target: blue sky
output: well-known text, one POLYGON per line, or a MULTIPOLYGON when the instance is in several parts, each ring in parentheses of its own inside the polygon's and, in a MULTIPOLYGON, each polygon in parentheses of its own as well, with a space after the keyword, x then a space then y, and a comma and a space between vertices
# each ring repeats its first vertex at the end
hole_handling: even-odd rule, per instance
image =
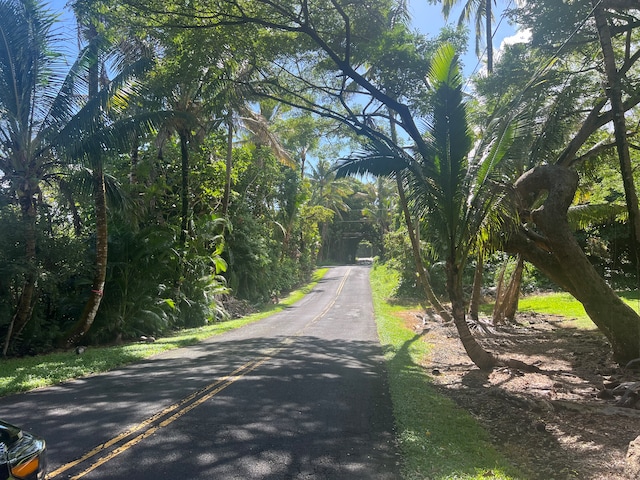
MULTIPOLYGON (((447 23, 443 18, 441 5, 434 5, 427 0, 409 0, 409 6, 413 27, 425 35, 434 36, 448 23, 455 26, 462 8, 454 8, 447 23)), ((504 39, 512 37, 516 34, 516 27, 508 23, 506 18, 500 21, 503 10, 512 3, 511 1, 497 0, 495 7, 494 31, 498 27, 494 35, 493 46, 494 44, 494 53, 497 52, 504 39)), ((462 59, 464 66, 464 74, 467 76, 482 69, 484 65, 484 61, 478 65, 479 60, 475 53, 475 40, 472 33, 468 46, 468 52, 462 59)), ((459 0, 461 4, 467 0, 459 0)), ((473 32, 473 26, 469 29, 473 32)))
MULTIPOLYGON (((422 33, 431 37, 437 35, 441 28, 447 24, 442 15, 440 5, 433 5, 427 0, 409 0, 409 6, 413 27, 422 33)), ((516 35, 516 28, 508 23, 506 19, 500 22, 500 16, 502 11, 510 1, 504 0, 497 0, 494 25, 500 24, 494 38, 494 48, 497 52, 503 39, 516 35)), ((50 0, 49 6, 55 12, 60 12, 64 21, 63 34, 70 39, 71 47, 75 45, 76 34, 72 14, 64 9, 67 0, 50 0)), ((475 44, 472 36, 469 41, 468 54, 462 58, 464 65, 464 74, 467 76, 483 68, 483 63, 478 64, 478 59, 475 54, 475 44)), ((457 8, 452 12, 448 24, 456 24, 461 9, 457 8)))

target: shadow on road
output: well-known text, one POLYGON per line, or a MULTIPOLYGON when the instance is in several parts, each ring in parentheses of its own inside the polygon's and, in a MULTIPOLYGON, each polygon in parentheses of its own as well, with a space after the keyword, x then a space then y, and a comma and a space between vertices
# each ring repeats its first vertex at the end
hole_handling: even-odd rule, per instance
POLYGON ((393 420, 380 346, 374 342, 331 340, 301 335, 286 343, 284 337, 206 343, 165 353, 136 365, 22 395, 0 400, 2 413, 48 439, 49 459, 53 468, 76 459, 90 449, 141 423, 158 412, 215 382, 248 362, 268 357, 274 347, 279 351, 226 388, 93 472, 89 478, 155 478, 203 478, 274 479, 303 478, 394 479, 399 477, 393 432, 393 420))

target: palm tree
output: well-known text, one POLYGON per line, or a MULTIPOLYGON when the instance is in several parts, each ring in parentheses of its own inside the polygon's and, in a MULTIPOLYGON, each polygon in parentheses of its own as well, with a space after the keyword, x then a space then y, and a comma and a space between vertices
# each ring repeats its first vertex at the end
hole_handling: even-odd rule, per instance
MULTIPOLYGON (((496 0, 467 0, 464 4, 458 20, 458 25, 470 22, 472 16, 475 17, 475 48, 477 57, 481 57, 481 42, 484 32, 484 37, 486 42, 487 62, 487 70, 489 73, 493 72, 493 54, 492 35, 493 11, 492 7, 496 0)), ((446 19, 449 16, 453 7, 459 3, 459 0, 442 0, 442 10, 446 19)))
POLYGON ((0 0, 0 31, 2 40, 0 44, 0 169, 6 182, 10 185, 13 196, 20 209, 23 226, 23 237, 25 257, 24 273, 16 307, 7 331, 3 348, 3 356, 7 353, 12 336, 21 331, 31 318, 35 298, 38 275, 36 254, 37 248, 36 232, 41 182, 60 166, 60 153, 77 140, 73 136, 78 132, 65 129, 77 113, 74 88, 83 58, 67 71, 55 48, 58 38, 53 29, 56 17, 46 10, 43 4, 28 0, 0 0))
MULTIPOLYGON (((332 218, 342 219, 342 214, 351 209, 345 200, 353 193, 353 189, 346 179, 337 177, 332 164, 328 160, 320 159, 315 165, 311 165, 311 173, 309 177, 311 188, 311 197, 308 205, 320 207, 331 213, 332 218)), ((326 221, 320 225, 321 245, 321 249, 319 255, 319 259, 326 259, 329 255, 329 230, 330 222, 326 221)))
POLYGON ((125 39, 117 43, 110 41, 107 35, 99 34, 97 26, 102 21, 83 9, 86 5, 78 1, 74 4, 83 39, 86 43, 83 53, 84 80, 87 87, 87 97, 82 107, 65 129, 73 133, 76 143, 66 154, 69 160, 83 162, 91 166, 96 235, 96 253, 92 284, 89 297, 79 319, 63 335, 59 343, 65 348, 78 343, 91 327, 101 304, 106 279, 108 246, 107 203, 104 164, 108 152, 130 150, 130 145, 138 141, 141 136, 155 131, 156 125, 174 116, 173 112, 165 112, 153 109, 145 111, 130 108, 130 99, 140 97, 135 80, 148 72, 153 63, 151 57, 143 54, 136 41, 131 42, 125 39), (111 61, 110 68, 117 73, 112 80, 107 77, 105 63, 111 61))
POLYGON ((96 44, 91 42, 80 53, 71 69, 56 51, 55 17, 41 3, 29 0, 0 0, 0 145, 0 169, 20 208, 24 227, 25 265, 21 291, 5 337, 3 355, 7 353, 12 338, 29 322, 36 299, 37 273, 37 243, 36 232, 41 182, 62 176, 69 165, 83 163, 92 167, 95 188, 98 265, 87 305, 79 323, 65 335, 65 344, 75 341, 89 328, 99 305, 104 281, 103 271, 106 267, 106 204, 102 158, 107 149, 124 147, 133 132, 141 132, 151 126, 151 120, 158 114, 113 118, 114 105, 125 107, 133 91, 127 86, 131 77, 146 69, 150 62, 143 60, 129 64, 112 81, 103 84, 102 91, 97 89, 97 61, 96 44))
POLYGON ((390 148, 388 144, 373 141, 369 152, 364 155, 347 160, 341 164, 338 170, 339 175, 367 172, 377 175, 389 175, 403 172, 407 179, 410 197, 415 207, 427 221, 426 230, 433 247, 446 264, 447 288, 452 307, 452 316, 462 342, 469 356, 478 367, 486 371, 494 367, 502 360, 483 349, 473 337, 466 322, 465 302, 463 294, 462 273, 479 233, 490 216, 498 194, 492 186, 491 177, 499 158, 494 148, 494 156, 479 163, 469 161, 472 139, 467 122, 462 90, 462 79, 452 46, 444 45, 434 56, 429 75, 429 82, 434 88, 431 116, 427 131, 424 135, 424 146, 412 156, 401 150, 390 148))
MULTIPOLYGON (((399 171, 395 176, 397 191, 402 211, 411 245, 419 283, 423 288, 426 298, 436 311, 441 318, 446 322, 452 321, 449 313, 443 306, 433 290, 429 273, 426 268, 420 253, 419 239, 413 224, 413 220, 408 206, 402 174, 399 171)), ((391 114, 390 131, 391 129, 391 139, 397 144, 397 136, 395 120, 393 114, 391 114)))
POLYGON ((224 91, 221 100, 226 103, 227 109, 225 120, 227 127, 227 143, 225 173, 225 184, 222 202, 221 215, 226 219, 231 200, 231 181, 233 165, 233 143, 235 130, 243 130, 249 142, 261 147, 266 147, 271 150, 280 163, 295 169, 295 165, 289 153, 284 147, 280 137, 273 131, 272 126, 278 115, 278 109, 273 102, 262 101, 258 102, 259 111, 253 110, 250 104, 254 98, 250 89, 245 86, 243 82, 249 82, 254 72, 249 68, 241 68, 235 74, 234 82, 229 82, 224 91))

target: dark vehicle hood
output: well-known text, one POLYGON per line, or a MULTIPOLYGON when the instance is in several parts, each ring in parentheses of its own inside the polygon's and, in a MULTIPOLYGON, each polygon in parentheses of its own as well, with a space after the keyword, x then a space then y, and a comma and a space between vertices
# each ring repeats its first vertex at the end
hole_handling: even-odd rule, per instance
POLYGON ((0 480, 11 478, 9 470, 19 464, 37 456, 41 467, 38 471, 28 476, 29 479, 44 478, 44 471, 46 468, 45 441, 7 422, 0 420, 0 480))

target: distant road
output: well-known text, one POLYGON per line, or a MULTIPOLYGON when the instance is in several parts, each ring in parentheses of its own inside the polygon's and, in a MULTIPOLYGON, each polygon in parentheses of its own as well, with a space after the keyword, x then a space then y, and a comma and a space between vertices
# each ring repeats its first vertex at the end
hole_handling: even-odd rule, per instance
POLYGON ((332 267, 315 289, 299 302, 279 314, 189 347, 164 353, 128 367, 56 386, 0 399, 0 417, 44 437, 48 441, 50 479, 219 480, 280 479, 383 480, 400 478, 393 428, 393 420, 382 355, 373 318, 367 266, 332 267))

